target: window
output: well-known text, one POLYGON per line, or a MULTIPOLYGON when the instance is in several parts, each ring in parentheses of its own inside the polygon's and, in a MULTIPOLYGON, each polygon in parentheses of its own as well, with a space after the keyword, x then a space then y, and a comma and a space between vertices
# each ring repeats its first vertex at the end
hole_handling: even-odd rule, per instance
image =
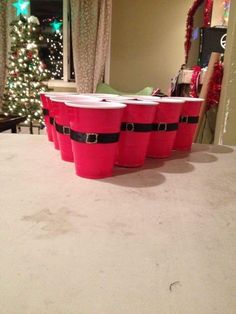
POLYGON ((74 74, 73 57, 70 29, 70 15, 69 0, 31 0, 31 14, 39 18, 41 31, 44 38, 39 48, 39 53, 40 57, 52 74, 52 79, 49 84, 49 86, 62 86, 64 83, 73 82, 75 78, 74 74))

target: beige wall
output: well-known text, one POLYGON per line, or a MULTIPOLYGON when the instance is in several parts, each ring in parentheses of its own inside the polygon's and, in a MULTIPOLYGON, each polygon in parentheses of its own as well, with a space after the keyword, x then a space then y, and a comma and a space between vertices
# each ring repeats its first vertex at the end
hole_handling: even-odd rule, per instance
POLYGON ((215 137, 215 143, 218 144, 232 145, 236 145, 236 53, 235 55, 236 47, 236 1, 232 1, 231 4, 229 22, 228 29, 227 42, 224 61, 224 76, 223 80, 221 98, 217 117, 217 121, 215 137))
POLYGON ((213 26, 222 25, 222 19, 224 10, 223 7, 224 9, 222 2, 224 1, 220 0, 214 0, 213 10, 212 15, 212 21, 211 25, 213 26))
POLYGON ((113 0, 113 14, 112 29, 111 52, 111 63, 110 84, 115 88, 122 91, 133 92, 141 89, 146 86, 160 87, 164 92, 168 91, 170 84, 170 80, 178 71, 180 67, 184 62, 184 44, 186 19, 188 10, 192 4, 194 0, 177 0, 173 1, 161 0, 113 0))

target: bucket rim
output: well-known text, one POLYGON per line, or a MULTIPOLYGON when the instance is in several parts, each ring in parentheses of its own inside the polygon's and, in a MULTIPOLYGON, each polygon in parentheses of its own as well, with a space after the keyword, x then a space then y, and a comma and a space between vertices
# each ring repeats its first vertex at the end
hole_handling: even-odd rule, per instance
POLYGON ((82 95, 94 97, 100 97, 98 98, 108 97, 114 97, 114 98, 119 96, 121 95, 115 94, 109 94, 103 93, 105 94, 101 93, 83 93, 79 95, 82 95))
POLYGON ((163 97, 159 99, 158 102, 161 103, 169 103, 182 104, 186 102, 182 99, 174 99, 174 97, 163 97))
POLYGON ((203 101, 206 99, 200 98, 186 97, 172 97, 174 98, 181 99, 179 100, 184 100, 186 103, 186 101, 195 102, 203 101))
POLYGON ((98 98, 87 97, 81 96, 82 97, 75 95, 65 95, 64 97, 62 96, 57 96, 59 97, 55 96, 49 97, 51 101, 57 102, 61 102, 72 101, 74 102, 89 101, 87 102, 92 101, 90 102, 94 101, 98 101, 96 102, 102 101, 98 98))
MULTIPOLYGON (((136 99, 138 100, 133 100, 132 99, 128 100, 120 101, 127 105, 136 105, 140 106, 138 105, 143 106, 157 106, 158 104, 158 102, 150 101, 140 100, 136 99)), ((118 100, 117 102, 119 102, 118 100)))
POLYGON ((54 96, 58 96, 62 95, 60 96, 71 95, 79 95, 78 93, 68 92, 42 92, 39 94, 43 94, 47 97, 54 96))
POLYGON ((73 101, 69 101, 65 102, 65 104, 70 107, 88 109, 118 109, 125 108, 126 106, 126 104, 117 102, 110 102, 92 101, 90 102, 88 101, 77 103, 73 101))

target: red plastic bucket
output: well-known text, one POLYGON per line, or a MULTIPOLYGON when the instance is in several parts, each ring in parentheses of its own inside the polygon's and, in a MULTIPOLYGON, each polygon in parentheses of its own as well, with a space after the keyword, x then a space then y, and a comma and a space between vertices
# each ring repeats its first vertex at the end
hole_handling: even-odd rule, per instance
POLYGON ((53 141, 52 136, 51 126, 50 124, 49 109, 48 104, 47 97, 46 97, 44 92, 40 93, 40 98, 42 103, 42 107, 44 119, 45 124, 48 138, 49 141, 53 141))
POLYGON ((163 98, 159 100, 159 105, 157 106, 156 113, 153 125, 153 131, 151 135, 148 147, 147 154, 148 157, 157 158, 166 158, 171 155, 179 123, 179 120, 184 101, 170 98, 163 98))
POLYGON ((156 110, 157 102, 143 101, 134 100, 124 102, 127 106, 124 111, 124 114, 122 119, 121 132, 116 161, 116 165, 127 167, 139 167, 143 165, 145 160, 146 155, 150 136, 152 129, 152 125, 154 118, 156 110))
POLYGON ((125 106, 124 104, 95 102, 88 103, 88 102, 78 104, 66 102, 66 105, 72 108, 73 112, 70 122, 72 145, 74 156, 76 174, 82 177, 94 179, 103 178, 111 176, 117 150, 121 120, 125 106))
POLYGON ((180 121, 178 130, 176 136, 174 147, 175 150, 182 150, 187 151, 191 150, 192 145, 195 132, 198 124, 198 120, 201 107, 202 103, 205 99, 184 97, 182 98, 177 98, 179 99, 183 99, 185 102, 182 109, 180 121))
POLYGON ((67 95, 63 96, 59 96, 51 97, 51 101, 52 107, 57 108, 59 108, 58 109, 55 116, 55 129, 57 133, 57 137, 60 151, 62 160, 70 162, 73 162, 74 160, 70 136, 70 118, 71 110, 67 105, 66 107, 65 102, 70 101, 78 102, 78 103, 82 101, 96 101, 96 98, 87 97, 88 96, 74 95, 67 95))

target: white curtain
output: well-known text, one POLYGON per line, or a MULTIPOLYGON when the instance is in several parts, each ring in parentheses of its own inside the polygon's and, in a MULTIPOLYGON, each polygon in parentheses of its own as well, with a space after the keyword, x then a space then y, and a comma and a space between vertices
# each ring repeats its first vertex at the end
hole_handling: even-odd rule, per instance
POLYGON ((11 22, 14 18, 15 11, 12 5, 13 1, 14 0, 10 0, 8 1, 3 1, 0 5, 0 59, 0 109, 1 111, 2 98, 5 86, 6 79, 7 69, 8 51, 10 50, 10 24, 11 22))
POLYGON ((98 83, 102 80, 104 73, 106 60, 108 52, 111 27, 112 4, 112 0, 70 0, 71 4, 72 34, 72 41, 75 75, 77 91, 82 93, 87 92, 95 92, 98 83))

